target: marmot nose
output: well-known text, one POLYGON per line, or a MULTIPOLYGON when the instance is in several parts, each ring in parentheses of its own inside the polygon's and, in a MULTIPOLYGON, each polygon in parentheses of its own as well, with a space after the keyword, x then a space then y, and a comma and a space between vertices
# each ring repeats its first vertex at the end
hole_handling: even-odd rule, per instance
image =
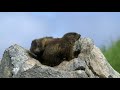
POLYGON ((79 35, 79 39, 81 37, 80 33, 79 35))
POLYGON ((82 36, 79 34, 78 37, 78 39, 82 36))

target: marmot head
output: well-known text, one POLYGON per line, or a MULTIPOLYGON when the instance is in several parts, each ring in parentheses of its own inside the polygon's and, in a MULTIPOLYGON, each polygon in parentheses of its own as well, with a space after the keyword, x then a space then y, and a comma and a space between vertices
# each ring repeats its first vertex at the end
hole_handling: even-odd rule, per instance
POLYGON ((53 38, 54 37, 43 37, 45 38, 36 39, 32 41, 30 51, 35 54, 38 55, 42 54, 45 48, 53 38))
POLYGON ((72 43, 78 40, 81 36, 80 34, 73 32, 68 32, 70 33, 66 33, 62 38, 63 38, 68 41, 70 41, 72 43))

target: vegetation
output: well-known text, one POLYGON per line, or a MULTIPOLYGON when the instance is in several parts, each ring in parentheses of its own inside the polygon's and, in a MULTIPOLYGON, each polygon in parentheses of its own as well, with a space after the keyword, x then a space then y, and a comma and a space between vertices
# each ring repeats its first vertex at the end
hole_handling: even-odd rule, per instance
POLYGON ((112 44, 107 50, 105 46, 104 45, 101 49, 106 58, 113 68, 120 73, 120 40, 116 41, 118 42, 112 42, 112 44))

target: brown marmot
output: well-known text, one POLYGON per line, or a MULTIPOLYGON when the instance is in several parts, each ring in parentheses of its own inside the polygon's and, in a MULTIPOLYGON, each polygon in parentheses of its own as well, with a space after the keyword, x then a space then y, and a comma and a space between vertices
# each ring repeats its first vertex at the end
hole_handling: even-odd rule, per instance
POLYGON ((62 61, 66 60, 68 61, 74 58, 73 46, 76 40, 77 41, 81 36, 81 35, 77 33, 73 32, 69 32, 71 33, 67 33, 60 39, 52 39, 49 43, 45 48, 43 52, 43 54, 41 58, 42 58, 42 64, 48 65, 49 66, 53 66, 51 67, 59 65, 62 61))

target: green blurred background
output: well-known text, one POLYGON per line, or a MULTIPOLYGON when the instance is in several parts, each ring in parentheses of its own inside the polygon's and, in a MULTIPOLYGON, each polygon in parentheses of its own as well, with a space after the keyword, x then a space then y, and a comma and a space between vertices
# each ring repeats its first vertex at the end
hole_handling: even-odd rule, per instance
POLYGON ((112 41, 109 47, 108 48, 105 46, 102 47, 101 50, 108 61, 114 69, 120 73, 120 38, 119 40, 114 42, 112 41))

